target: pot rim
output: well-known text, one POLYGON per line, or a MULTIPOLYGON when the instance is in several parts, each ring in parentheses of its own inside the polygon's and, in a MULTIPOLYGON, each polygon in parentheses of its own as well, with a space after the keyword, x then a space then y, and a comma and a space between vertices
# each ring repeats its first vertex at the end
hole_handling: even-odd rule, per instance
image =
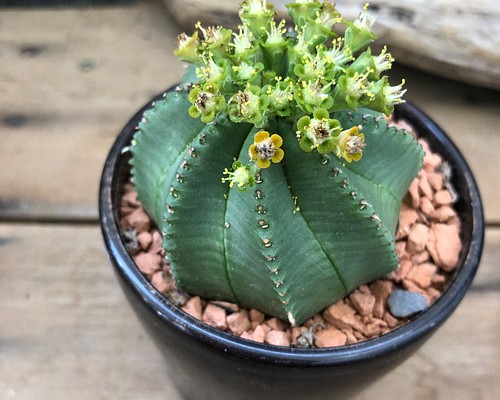
MULTIPOLYGON (((465 182, 467 191, 471 200, 472 219, 470 237, 470 247, 462 254, 463 264, 444 293, 433 305, 406 324, 384 335, 357 343, 337 347, 317 349, 303 349, 270 345, 247 340, 216 329, 196 319, 172 304, 148 282, 136 266, 121 240, 118 223, 115 216, 118 211, 113 201, 114 196, 113 188, 117 183, 116 170, 143 114, 153 103, 149 102, 124 127, 111 148, 104 167, 100 185, 99 198, 99 209, 101 228, 106 248, 116 271, 150 311, 173 329, 220 352, 261 363, 294 367, 340 366, 349 363, 388 356, 397 349, 408 347, 432 333, 449 317, 460 302, 471 284, 479 265, 484 239, 484 212, 478 188, 470 168, 459 150, 444 131, 422 111, 410 103, 398 105, 396 114, 404 114, 404 118, 420 132, 424 129, 434 137, 448 154, 447 160, 452 162, 456 173, 460 173, 465 182)), ((161 99, 162 95, 156 97, 154 101, 161 99)))

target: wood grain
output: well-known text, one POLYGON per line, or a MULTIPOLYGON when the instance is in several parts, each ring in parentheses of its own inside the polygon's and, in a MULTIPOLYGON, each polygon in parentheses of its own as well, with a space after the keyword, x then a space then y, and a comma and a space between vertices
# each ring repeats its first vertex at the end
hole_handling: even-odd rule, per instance
POLYGON ((16 217, 60 218, 64 216, 87 219, 97 217, 97 191, 100 174, 107 153, 115 137, 131 116, 146 102, 160 91, 174 84, 182 72, 182 64, 174 62, 173 53, 178 28, 170 21, 161 1, 141 1, 131 7, 2 11, 0 15, 0 154, 0 214, 16 217))
MULTIPOLYGON (((106 155, 116 135, 136 110, 157 93, 177 82, 182 72, 182 66, 172 55, 176 36, 180 31, 166 11, 160 0, 150 1, 140 0, 129 6, 76 9, 13 10, 1 11, 0 20, 0 220, 62 220, 67 218, 97 221, 97 195, 99 178, 106 155)), ((464 152, 476 174, 484 199, 487 221, 500 223, 500 187, 494 184, 500 174, 498 158, 500 115, 500 95, 495 92, 463 85, 403 67, 395 67, 393 73, 395 83, 404 75, 409 90, 407 98, 429 113, 453 138, 464 152)))
POLYGON ((0 399, 76 399, 108 399, 175 398, 175 391, 170 383, 165 384, 161 375, 163 360, 136 319, 122 294, 103 249, 98 227, 0 225, 0 253, 2 278, 0 282, 0 399))
MULTIPOLYGON (((0 281, 0 399, 51 400, 123 399, 159 399, 180 400, 165 370, 165 361, 156 351, 155 346, 139 324, 121 292, 101 243, 100 232, 97 226, 17 224, 0 224, 0 270, 2 277, 0 281)), ((384 398, 388 400, 413 399, 445 400, 498 399, 500 394, 497 372, 500 368, 500 286, 496 269, 500 244, 500 229, 488 229, 483 262, 473 288, 447 323, 411 359, 355 399, 363 400, 384 398)))

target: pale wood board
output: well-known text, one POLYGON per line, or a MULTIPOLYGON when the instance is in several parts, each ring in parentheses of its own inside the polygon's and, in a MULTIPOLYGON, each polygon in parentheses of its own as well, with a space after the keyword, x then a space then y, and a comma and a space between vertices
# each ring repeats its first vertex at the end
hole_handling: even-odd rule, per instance
MULTIPOLYGON (((106 155, 117 133, 135 112, 158 92, 176 83, 182 73, 183 67, 172 54, 180 28, 176 26, 160 0, 139 0, 128 6, 90 8, 1 10, 0 22, 0 219, 97 219, 97 194, 99 178, 106 155)), ((498 152, 500 145, 500 93, 467 86, 403 67, 395 67, 393 71, 395 84, 404 75, 409 90, 407 98, 427 112, 448 132, 465 154, 475 172, 483 195, 487 221, 500 222, 500 187, 494 183, 500 175, 498 152)))
MULTIPOLYGON (((0 399, 53 400, 124 399, 159 399, 180 400, 166 373, 165 361, 136 319, 122 293, 103 248, 99 228, 92 225, 85 226, 40 224, 0 224, 0 330, 0 399)), ((500 397, 500 385, 497 374, 500 369, 500 286, 498 278, 498 253, 500 246, 500 229, 489 228, 483 262, 473 288, 449 320, 411 359, 356 398, 356 400, 385 399, 469 400, 473 399, 494 400, 500 397)))
POLYGON ((122 293, 103 248, 99 229, 95 227, 52 226, 0 225, 0 253, 2 278, 0 282, 0 399, 46 400, 81 399, 146 399, 175 398, 171 382, 164 382, 157 370, 162 370, 163 360, 155 351, 150 339, 140 326, 122 293))
POLYGON ((183 68, 180 62, 174 62, 173 52, 178 29, 169 18, 161 1, 139 1, 132 6, 56 9, 25 9, 0 12, 0 182, 1 214, 16 216, 97 218, 97 185, 106 155, 117 134, 133 114, 157 93, 179 81, 183 68), (25 118, 20 127, 10 126, 4 122, 17 118, 25 118), (34 54, 28 48, 36 48, 34 54))

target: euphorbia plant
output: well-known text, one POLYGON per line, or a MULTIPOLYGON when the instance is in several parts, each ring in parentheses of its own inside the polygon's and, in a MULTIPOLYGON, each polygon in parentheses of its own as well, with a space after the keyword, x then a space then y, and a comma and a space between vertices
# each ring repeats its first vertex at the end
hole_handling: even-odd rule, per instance
POLYGON ((385 119, 402 100, 402 85, 391 86, 383 73, 391 67, 392 58, 385 50, 374 56, 369 47, 376 36, 370 31, 373 21, 366 8, 355 21, 344 21, 333 4, 312 0, 299 0, 287 6, 294 26, 287 30, 284 21, 276 23, 274 10, 264 0, 246 0, 241 3, 239 32, 219 27, 203 28, 199 23, 193 36, 180 35, 177 53, 181 60, 194 64, 180 88, 168 93, 145 114, 131 145, 133 178, 139 198, 162 232, 164 248, 178 287, 209 299, 222 299, 260 310, 298 324, 362 284, 390 273, 398 264, 394 238, 402 199, 421 166, 423 151, 412 136, 387 124, 385 119), (343 21, 346 30, 342 37, 334 33, 333 27, 343 21))

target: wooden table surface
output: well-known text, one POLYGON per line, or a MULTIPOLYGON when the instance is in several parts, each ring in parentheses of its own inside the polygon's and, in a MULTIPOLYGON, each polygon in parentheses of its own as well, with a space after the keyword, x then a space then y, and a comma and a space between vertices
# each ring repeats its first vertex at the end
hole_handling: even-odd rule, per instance
MULTIPOLYGON (((0 399, 150 399, 180 400, 166 374, 163 360, 131 311, 116 281, 104 250, 98 222, 97 199, 98 184, 105 157, 118 132, 138 108, 159 91, 174 84, 179 78, 183 68, 172 55, 179 29, 168 15, 161 1, 143 1, 127 6, 55 9, 0 9, 0 399)), ((500 184, 500 93, 468 86, 402 67, 394 67, 393 76, 406 76, 409 99, 426 111, 447 131, 464 153, 477 177, 483 197, 487 218, 486 244, 479 273, 470 291, 453 316, 410 360, 360 395, 355 400, 390 399, 462 400, 500 398, 500 184)))

